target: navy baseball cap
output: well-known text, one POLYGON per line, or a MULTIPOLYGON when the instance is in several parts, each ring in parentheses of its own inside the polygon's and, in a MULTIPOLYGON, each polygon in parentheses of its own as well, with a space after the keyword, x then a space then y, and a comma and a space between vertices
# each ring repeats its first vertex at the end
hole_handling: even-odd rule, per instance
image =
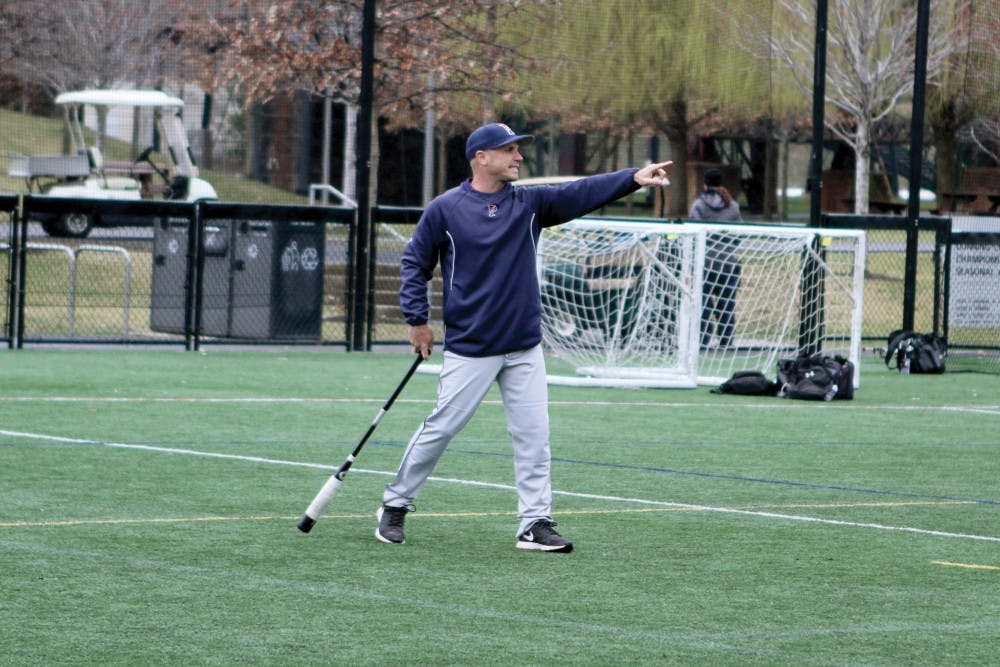
POLYGON ((517 135, 508 125, 501 123, 489 123, 478 128, 470 134, 466 146, 466 157, 470 162, 477 152, 481 150, 490 150, 502 147, 515 142, 530 143, 534 141, 534 135, 517 135))

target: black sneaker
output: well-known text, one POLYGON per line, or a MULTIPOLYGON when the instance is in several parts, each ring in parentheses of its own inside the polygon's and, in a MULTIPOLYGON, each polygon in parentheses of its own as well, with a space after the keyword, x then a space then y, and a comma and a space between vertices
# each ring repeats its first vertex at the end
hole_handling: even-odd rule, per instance
POLYGON ((549 520, 543 519, 535 522, 525 532, 518 536, 517 548, 522 549, 547 551, 567 553, 572 551, 572 542, 563 537, 554 529, 555 523, 549 520))
POLYGON ((379 523, 374 535, 381 541, 386 543, 405 544, 405 539, 403 528, 406 513, 412 510, 412 506, 394 507, 384 505, 377 510, 377 516, 379 523))

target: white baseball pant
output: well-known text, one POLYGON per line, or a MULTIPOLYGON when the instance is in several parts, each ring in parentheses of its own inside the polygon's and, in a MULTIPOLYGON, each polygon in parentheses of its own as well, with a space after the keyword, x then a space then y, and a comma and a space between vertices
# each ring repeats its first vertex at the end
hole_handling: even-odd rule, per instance
POLYGON ((541 345, 527 350, 489 357, 466 357, 445 351, 440 376, 437 405, 413 435, 405 451, 395 478, 388 486, 383 496, 383 504, 390 506, 404 506, 412 503, 450 442, 469 422, 494 381, 498 383, 513 444, 515 482, 518 498, 519 535, 539 519, 551 519, 551 465, 546 370, 541 345))

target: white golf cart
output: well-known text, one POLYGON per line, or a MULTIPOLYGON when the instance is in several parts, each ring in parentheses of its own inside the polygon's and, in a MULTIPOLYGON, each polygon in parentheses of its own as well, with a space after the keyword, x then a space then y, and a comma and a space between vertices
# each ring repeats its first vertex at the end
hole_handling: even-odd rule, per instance
MULTIPOLYGON (((9 156, 8 176, 26 179, 30 193, 65 198, 116 200, 164 199, 190 201, 218 199, 215 189, 200 177, 192 156, 181 114, 184 100, 155 90, 84 90, 59 94, 54 102, 62 107, 71 145, 71 154, 58 156, 9 156), (149 146, 130 162, 106 162, 96 146, 86 144, 83 125, 84 107, 112 107, 151 109, 160 142, 159 150, 167 159, 166 165, 158 165, 150 159, 155 147, 149 146)), ((51 236, 86 237, 94 225, 111 224, 121 221, 95 219, 85 213, 71 213, 58 216, 34 216, 51 236)))

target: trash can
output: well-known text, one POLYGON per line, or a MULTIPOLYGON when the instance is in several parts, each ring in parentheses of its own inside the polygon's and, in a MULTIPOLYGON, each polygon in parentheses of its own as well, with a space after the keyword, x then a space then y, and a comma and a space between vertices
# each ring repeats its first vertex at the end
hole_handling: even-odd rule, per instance
POLYGON ((321 339, 324 253, 324 224, 316 222, 291 222, 243 221, 235 224, 232 281, 232 306, 230 333, 231 337, 281 340, 317 340, 321 339))
POLYGON ((186 290, 188 239, 190 221, 186 219, 161 218, 154 223, 150 326, 151 330, 166 333, 184 333, 184 311, 186 290))
POLYGON ((203 252, 202 303, 200 336, 226 337, 230 335, 231 277, 231 256, 230 251, 232 231, 232 223, 228 221, 215 221, 204 226, 203 237, 204 241, 203 252))
MULTIPOLYGON (((190 222, 186 219, 163 218, 154 225, 150 327, 153 331, 184 334, 184 311, 187 288, 187 254, 190 222)), ((229 328, 230 274, 229 266, 230 226, 228 222, 205 226, 204 267, 201 334, 209 336, 227 336, 229 328)))
MULTIPOLYGON (((213 220, 204 227, 201 334, 205 336, 269 340, 317 340, 321 339, 325 227, 321 222, 278 222, 238 220, 213 220)), ((151 330, 170 333, 184 333, 184 312, 189 224, 187 220, 164 221, 154 227, 151 317, 151 330)))

